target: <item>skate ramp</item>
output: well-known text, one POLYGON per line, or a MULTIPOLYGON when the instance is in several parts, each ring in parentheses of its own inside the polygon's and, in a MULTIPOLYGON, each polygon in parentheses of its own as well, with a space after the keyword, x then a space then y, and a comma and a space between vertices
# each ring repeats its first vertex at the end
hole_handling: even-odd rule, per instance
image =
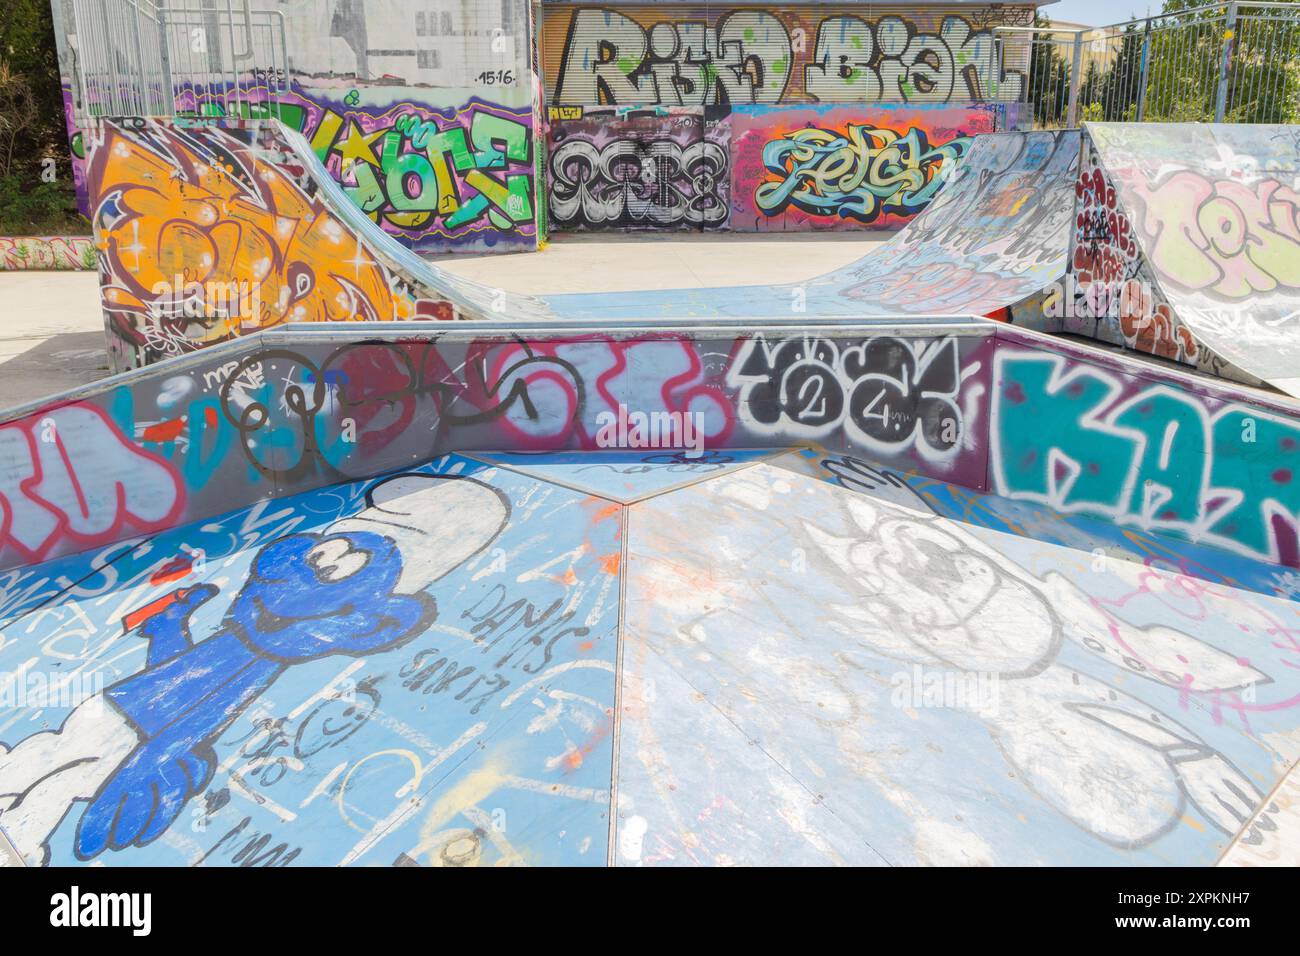
POLYGON ((802 283, 616 293, 569 294, 544 297, 555 312, 571 319, 621 319, 730 316, 739 317, 840 316, 862 318, 914 315, 988 315, 1020 303, 1063 277, 1068 259, 1080 141, 1079 131, 980 134, 930 204, 898 233, 853 264, 802 283))
MULTIPOLYGON (((1013 306, 1060 278, 1064 270, 1079 149, 1078 132, 982 134, 931 203, 903 231, 852 265, 801 284, 553 296, 543 301, 458 278, 419 258, 388 235, 342 190, 303 137, 275 122, 143 121, 104 125, 93 146, 89 176, 110 355, 116 370, 138 367, 290 322, 504 320, 526 324, 549 321, 657 321, 680 317, 748 319, 818 317, 869 318, 989 314, 1013 306)), ((484 176, 482 189, 499 188, 484 176)))
MULTIPOLYGON (((110 359, 116 371, 138 367, 290 322, 397 321, 509 318, 518 321, 550 319, 550 311, 537 300, 456 277, 425 262, 386 233, 346 195, 302 136, 277 122, 137 120, 103 124, 92 139, 88 175, 110 359)), ((485 175, 482 188, 496 188, 485 175)))
POLYGON ((1300 681, 1294 673, 1297 604, 1269 585, 1277 568, 1208 548, 1191 574, 1148 533, 1092 538, 1089 520, 908 475, 858 457, 773 450, 714 452, 696 460, 663 452, 444 456, 379 479, 340 483, 165 531, 118 548, 23 569, 8 579, 0 659, 9 704, 0 737, 0 830, 30 865, 341 865, 1214 864, 1300 753, 1300 681))
POLYGON ((1300 394, 1300 166, 1300 130, 1293 126, 1229 124, 1089 124, 1085 135, 1113 194, 1090 202, 1086 191, 1081 197, 1085 213, 1095 206, 1111 224, 1097 220, 1101 251, 1081 264, 1093 278, 1138 277, 1154 287, 1143 310, 1124 309, 1120 318, 1130 345, 1233 377, 1261 379, 1290 394, 1300 394))

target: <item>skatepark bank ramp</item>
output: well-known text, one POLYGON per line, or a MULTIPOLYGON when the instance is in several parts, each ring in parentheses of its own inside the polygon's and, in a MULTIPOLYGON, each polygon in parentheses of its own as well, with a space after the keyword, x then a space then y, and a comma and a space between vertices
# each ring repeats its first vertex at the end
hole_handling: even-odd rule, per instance
POLYGON ((1063 320, 1064 329, 1157 355, 1246 382, 1263 381, 1294 395, 1300 384, 1300 127, 1238 124, 1092 124, 1086 124, 1071 263, 1072 308, 1063 320))

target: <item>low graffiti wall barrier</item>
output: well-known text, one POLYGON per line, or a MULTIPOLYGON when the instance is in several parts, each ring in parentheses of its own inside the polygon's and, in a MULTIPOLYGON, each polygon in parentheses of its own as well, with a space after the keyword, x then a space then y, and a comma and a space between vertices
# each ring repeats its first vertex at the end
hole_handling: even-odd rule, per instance
POLYGON ((296 327, 254 334, 164 364, 109 378, 89 389, 13 414, 0 428, 0 566, 40 561, 229 511, 256 501, 386 471, 455 450, 780 447, 815 441, 963 483, 981 483, 984 473, 983 436, 968 429, 977 380, 990 366, 988 334, 970 322, 898 327, 789 324, 751 331, 739 323, 710 329, 665 328, 608 332, 492 324, 296 327))
POLYGON ((802 323, 621 329, 463 325, 291 327, 260 333, 12 413, 0 425, 0 568, 94 549, 280 496, 393 470, 452 451, 664 448, 684 451, 816 445, 1008 498, 1213 545, 1277 564, 1300 566, 1296 529, 1300 506, 1300 406, 1041 336, 987 323, 924 321, 893 326, 802 323))

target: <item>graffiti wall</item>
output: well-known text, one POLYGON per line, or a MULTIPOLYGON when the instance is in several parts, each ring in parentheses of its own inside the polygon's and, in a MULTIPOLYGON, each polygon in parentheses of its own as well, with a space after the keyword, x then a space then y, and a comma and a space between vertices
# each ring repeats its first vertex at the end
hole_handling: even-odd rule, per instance
POLYGON ((899 228, 922 210, 943 185, 945 172, 962 160, 974 134, 998 130, 996 106, 934 107, 775 107, 751 106, 735 109, 730 116, 732 160, 732 229, 757 230, 899 228))
POLYGON ((1000 53, 992 31, 998 25, 1031 25, 1033 5, 901 7, 888 5, 851 5, 782 7, 684 3, 659 5, 546 5, 543 16, 541 52, 548 102, 555 104, 603 104, 689 106, 834 102, 940 103, 1020 99, 1028 63, 1028 48, 1009 42, 1000 53))
POLYGON ((342 101, 331 104, 325 97, 294 93, 273 103, 242 100, 238 104, 191 93, 179 99, 184 114, 246 118, 275 118, 306 137, 320 159, 350 199, 399 242, 423 252, 462 247, 529 249, 537 244, 532 108, 510 109, 475 99, 459 109, 435 110, 405 100, 381 112, 359 108, 360 96, 355 90, 342 101))
POLYGON ((375 322, 505 317, 520 321, 547 318, 551 312, 537 300, 450 275, 394 243, 337 185, 309 143, 277 123, 182 117, 173 121, 122 120, 101 124, 91 139, 89 176, 101 276, 101 292, 111 359, 118 370, 144 365, 288 322, 375 322))
POLYGON ((702 109, 656 107, 638 110, 609 107, 551 107, 548 137, 548 212, 552 226, 558 230, 660 229, 715 229, 727 226, 729 219, 730 161, 728 124, 706 117, 702 109))
POLYGON ((381 473, 454 450, 600 449, 617 437, 625 447, 776 448, 813 440, 977 486, 984 481, 985 435, 977 398, 987 391, 990 340, 973 335, 896 338, 846 326, 819 334, 758 334, 702 339, 685 332, 644 336, 473 334, 467 325, 442 333, 375 333, 340 344, 303 335, 225 343, 160 368, 134 385, 110 384, 93 396, 53 410, 36 410, 0 429, 0 567, 106 545, 176 519, 196 520, 271 497, 381 473), (106 462, 122 474, 106 482, 106 462))
POLYGON ((1072 253, 1065 287, 1044 303, 1044 309, 1065 330, 1193 366, 1203 358, 1193 333, 1178 320, 1144 259, 1142 245, 1134 225, 1104 167, 1092 137, 1085 137, 1076 190, 1076 216, 1071 243, 1072 253))
POLYGON ((824 445, 915 473, 1055 510, 1223 549, 1275 564, 1299 566, 1300 411, 1291 405, 1087 352, 1002 327, 946 334, 941 327, 904 336, 828 324, 799 334, 769 330, 711 339, 683 331, 623 336, 557 332, 520 338, 476 333, 466 324, 442 333, 371 334, 343 343, 287 332, 217 346, 128 384, 112 382, 75 402, 32 411, 0 427, 0 567, 92 549, 273 497, 366 477, 452 452, 582 450, 616 447, 727 449, 824 445))
POLYGON ((729 229, 737 231, 899 228, 924 209, 970 146, 972 135, 1006 128, 1007 112, 1002 104, 900 107, 870 106, 612 107, 550 106, 548 199, 551 221, 557 230, 642 229, 729 229))
MULTIPOLYGON (((396 240, 422 253, 533 249, 539 238, 530 6, 517 0, 488 5, 465 0, 432 8, 418 0, 385 0, 366 4, 343 0, 308 0, 289 12, 271 0, 252 2, 253 17, 267 15, 273 35, 281 35, 291 69, 257 67, 222 73, 215 83, 209 67, 199 69, 191 44, 210 41, 204 20, 185 30, 179 21, 157 38, 171 53, 174 105, 177 114, 255 118, 271 115, 305 136, 350 198, 396 240)), ((81 135, 71 118, 106 114, 79 82, 78 44, 113 40, 78 38, 69 0, 53 0, 75 165, 81 135)), ((76 168, 79 187, 84 170, 76 168)))
POLYGON ((990 487, 1008 498, 1043 504, 1061 513, 1100 516, 1117 525, 1168 534, 1279 564, 1300 567, 1300 415, 1292 404, 1266 404, 1224 389, 1204 390, 1186 380, 1171 382, 1159 374, 1068 353, 1000 344, 995 363, 990 436, 990 487))
POLYGON ((222 129, 199 122, 192 126, 140 121, 101 127, 93 141, 88 172, 101 276, 101 295, 111 359, 119 370, 146 364, 289 321, 385 321, 419 318, 455 318, 457 313, 443 296, 405 281, 384 264, 382 252, 346 227, 307 183, 299 180, 274 126, 266 125, 222 129))
POLYGON ((0 270, 90 270, 95 268, 96 254, 91 238, 76 236, 54 236, 50 237, 0 237, 0 270))

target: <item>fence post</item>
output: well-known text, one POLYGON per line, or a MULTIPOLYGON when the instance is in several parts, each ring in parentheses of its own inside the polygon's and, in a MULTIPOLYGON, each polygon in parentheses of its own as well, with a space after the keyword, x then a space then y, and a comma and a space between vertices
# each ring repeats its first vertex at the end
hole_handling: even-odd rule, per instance
POLYGON ((1151 20, 1147 19, 1145 27, 1140 67, 1139 87, 1137 105, 1136 122, 1142 122, 1144 118, 1145 102, 1149 79, 1150 65, 1151 31, 1151 20))
POLYGON ((159 5, 156 9, 158 29, 160 40, 160 90, 158 95, 159 115, 169 116, 176 112, 176 91, 172 76, 170 52, 170 36, 165 5, 159 5))
POLYGON ((1068 103, 1066 128, 1071 129, 1078 125, 1078 98, 1081 81, 1081 71, 1082 31, 1076 31, 1072 56, 1070 75, 1070 86, 1068 103))
POLYGON ((1217 89, 1214 122, 1219 123, 1224 122, 1226 111, 1228 87, 1232 61, 1232 54, 1235 43, 1235 29, 1237 18, 1237 5, 1235 1, 1228 4, 1227 17, 1225 23, 1223 37, 1223 48, 1217 89))

